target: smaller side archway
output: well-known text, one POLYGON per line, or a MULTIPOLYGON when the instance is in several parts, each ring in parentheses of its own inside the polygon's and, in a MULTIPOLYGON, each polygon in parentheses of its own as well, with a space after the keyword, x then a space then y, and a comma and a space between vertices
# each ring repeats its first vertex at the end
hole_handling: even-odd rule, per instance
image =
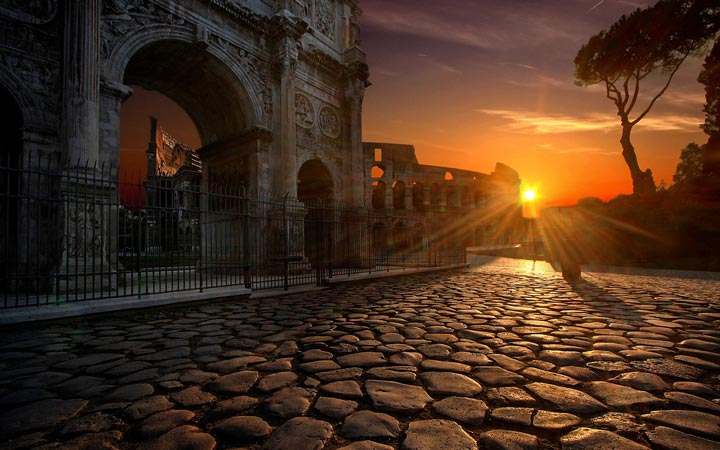
POLYGON ((334 190, 334 183, 329 170, 321 160, 317 159, 311 159, 303 164, 298 172, 297 196, 299 201, 306 203, 331 202, 335 199, 334 190))

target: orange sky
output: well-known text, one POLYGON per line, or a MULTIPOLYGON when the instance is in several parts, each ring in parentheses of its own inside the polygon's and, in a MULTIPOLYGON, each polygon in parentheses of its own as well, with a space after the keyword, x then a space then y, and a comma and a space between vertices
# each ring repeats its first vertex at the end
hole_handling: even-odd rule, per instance
MULTIPOLYGON (((526 183, 537 187, 545 204, 567 204, 591 195, 606 199, 631 191, 631 180, 620 153, 618 120, 602 89, 575 87, 573 80, 573 59, 581 44, 622 15, 651 2, 645 0, 363 0, 363 43, 370 65, 372 86, 367 90, 364 107, 364 140, 415 144, 421 163, 491 172, 496 162, 503 162, 515 168, 526 183)), ((698 59, 687 62, 669 90, 650 115, 636 127, 633 138, 642 168, 652 168, 657 182, 671 183, 680 150, 690 142, 704 143, 706 139, 699 126, 703 119, 704 88, 696 81, 702 61, 698 59)), ((124 166, 142 172, 148 140, 148 114, 155 114, 169 131, 191 146, 200 146, 196 129, 186 114, 168 98, 137 88, 135 94, 123 105, 121 146, 124 166)), ((661 80, 656 80, 646 91, 645 102, 661 80)))
MULTIPOLYGON (((514 167, 528 184, 537 185, 547 203, 571 203, 587 195, 608 198, 631 191, 631 181, 619 151, 619 124, 612 105, 601 89, 576 87, 573 81, 573 57, 586 40, 624 14, 650 1, 540 0, 395 0, 363 0, 363 45, 369 57, 372 86, 365 96, 364 139, 415 144, 422 163, 456 166, 490 173, 498 160, 514 167)), ((703 88, 696 82, 701 60, 688 61, 669 91, 653 111, 636 129, 633 140, 642 166, 652 168, 657 182, 671 183, 680 150, 692 140, 703 144, 706 140, 698 125, 702 122, 703 88)), ((653 92, 660 80, 655 81, 646 94, 653 92)))

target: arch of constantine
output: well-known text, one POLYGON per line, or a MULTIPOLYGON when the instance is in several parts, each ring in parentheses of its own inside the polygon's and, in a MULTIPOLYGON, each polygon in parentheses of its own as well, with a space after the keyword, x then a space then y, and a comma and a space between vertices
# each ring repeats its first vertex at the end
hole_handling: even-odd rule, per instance
POLYGON ((329 167, 337 183, 338 201, 361 203, 361 184, 351 174, 361 172, 361 107, 368 76, 364 53, 359 49, 357 34, 358 8, 354 0, 275 0, 271 1, 205 0, 179 1, 159 0, 52 0, 31 2, 13 1, 0 6, 0 24, 3 38, 0 43, 0 88, 12 98, 22 123, 22 151, 61 152, 67 164, 118 164, 119 108, 132 93, 131 84, 163 93, 185 109, 200 132, 203 148, 199 150, 210 172, 238 165, 248 165, 246 184, 256 196, 296 195, 297 173, 304 162, 319 158, 329 167))
MULTIPOLYGON (((243 187, 244 200, 297 199, 306 204, 316 201, 332 202, 397 219, 376 220, 360 235, 382 241, 383 227, 404 236, 411 232, 432 233, 422 222, 431 211, 452 212, 458 216, 487 207, 490 197, 513 203, 519 183, 517 176, 490 176, 459 170, 419 165, 414 155, 386 144, 362 143, 362 107, 365 90, 369 87, 369 71, 359 39, 359 8, 356 0, 10 0, 0 4, 0 98, 2 102, 2 129, 7 145, 0 156, 3 224, 2 256, 3 289, 18 289, 16 269, 47 275, 29 277, 27 284, 47 283, 50 290, 69 291, 72 280, 115 289, 118 268, 131 266, 125 246, 142 247, 142 257, 161 248, 151 243, 158 223, 197 223, 197 233, 216 238, 237 235, 238 227, 203 224, 228 212, 193 216, 187 204, 217 205, 206 198, 188 202, 193 193, 171 193, 184 204, 171 213, 184 217, 159 219, 157 213, 141 217, 113 203, 118 188, 113 169, 119 165, 121 105, 133 94, 133 86, 162 93, 186 111, 197 129, 202 145, 196 151, 202 166, 202 186, 231 179, 243 187), (386 148, 384 160, 375 160, 373 151, 386 148), (373 169, 386 172, 382 177, 370 174, 373 169), (137 232, 138 225, 155 230, 137 232)), ((308 227, 265 218, 255 233, 284 234, 284 274, 288 278, 288 261, 308 259, 287 241, 309 242, 308 227)), ((250 235, 233 244, 220 243, 229 256, 258 251, 250 235)), ((187 251, 207 258, 212 248, 189 237, 187 251)), ((253 215, 248 208, 237 206, 238 220, 253 215)), ((407 238, 395 238, 396 247, 409 246, 407 238)), ((327 221, 327 214, 309 214, 314 220, 327 221)), ((147 268, 136 261, 137 278, 147 268)), ((261 259, 274 261, 274 255, 263 255, 261 259)))

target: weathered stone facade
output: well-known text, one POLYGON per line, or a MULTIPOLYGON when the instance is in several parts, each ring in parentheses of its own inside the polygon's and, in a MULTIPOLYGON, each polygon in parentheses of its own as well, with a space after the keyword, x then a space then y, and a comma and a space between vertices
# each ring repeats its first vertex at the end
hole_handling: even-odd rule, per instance
MULTIPOLYGON (((37 210, 16 203, 5 222, 7 246, 26 241, 26 249, 12 249, 13 256, 0 264, 14 268, 24 258, 30 271, 38 271, 35 255, 42 253, 48 261, 42 273, 53 272, 53 277, 82 279, 82 285, 103 286, 117 269, 118 230, 117 186, 110 169, 119 165, 121 104, 132 95, 134 86, 163 93, 186 111, 197 128, 201 142, 202 190, 229 181, 242 185, 247 200, 298 199, 305 205, 330 201, 354 208, 373 208, 372 184, 389 183, 389 200, 379 209, 378 227, 361 232, 392 236, 395 249, 408 247, 429 248, 430 235, 465 236, 478 236, 466 230, 470 215, 484 211, 490 200, 514 206, 518 175, 508 168, 509 177, 419 165, 412 149, 390 149, 381 163, 387 172, 386 178, 375 180, 368 176, 373 152, 362 144, 362 105, 370 74, 358 38, 359 7, 356 0, 63 0, 25 1, 9 0, 0 5, 0 98, 3 103, 3 135, 14 136, 5 170, 9 173, 30 169, 39 156, 55 155, 58 163, 49 179, 62 172, 64 181, 58 186, 48 186, 47 198, 58 196, 50 211, 37 210), (392 198, 392 184, 406 186, 402 199, 392 198), (430 211, 457 212, 443 218, 430 219, 430 211), (427 195, 414 206, 412 191, 422 191, 427 195), (381 229, 385 221, 394 228, 391 234, 381 229), (465 220, 462 230, 449 222, 465 220), (410 231, 419 241, 409 242, 410 231), (62 229, 62 239, 53 238, 62 229)), ((308 213, 304 206, 297 211, 296 229, 263 229, 266 233, 303 243, 303 219, 308 213)), ((305 257, 301 246, 283 251, 305 257)), ((35 189, 30 178, 13 180, 35 189)), ((353 230, 338 238, 340 242, 350 242, 353 230)), ((234 239, 234 227, 221 236, 234 239)), ((485 227, 478 216, 472 226, 485 227)), ((1 192, 4 197, 13 198, 13 192, 1 192)), ((198 201, 206 210, 210 204, 198 201)))
POLYGON ((462 236, 467 245, 495 244, 508 241, 516 231, 515 220, 519 218, 517 206, 520 183, 518 172, 499 162, 491 175, 455 168, 419 164, 413 145, 366 142, 363 146, 364 170, 364 200, 367 207, 380 212, 378 223, 394 236, 406 234, 426 236, 448 227, 448 217, 459 223, 454 236, 462 236), (507 225, 501 230, 501 221, 507 225))
POLYGON ((247 0, 86 0, 72 1, 55 0, 40 2, 5 1, 0 8, 0 87, 12 95, 23 124, 23 152, 62 153, 69 165, 118 164, 121 103, 132 94, 132 84, 159 91, 183 106, 196 124, 204 146, 199 152, 210 172, 219 168, 245 166, 248 179, 243 181, 256 196, 296 195, 297 173, 304 162, 319 158, 332 174, 337 200, 362 205, 362 188, 353 190, 352 174, 361 172, 360 126, 362 98, 367 82, 367 69, 357 39, 358 8, 354 0, 247 0))

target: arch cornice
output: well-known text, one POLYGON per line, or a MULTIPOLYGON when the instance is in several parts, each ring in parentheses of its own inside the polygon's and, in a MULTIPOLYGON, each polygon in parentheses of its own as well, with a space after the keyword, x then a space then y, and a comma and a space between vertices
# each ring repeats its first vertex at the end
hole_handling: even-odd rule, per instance
MULTIPOLYGON (((199 46, 222 63, 234 77, 246 100, 244 114, 249 125, 256 126, 266 126, 268 119, 264 112, 264 103, 262 97, 262 86, 257 86, 247 68, 226 49, 222 48, 211 41, 199 39, 197 34, 187 26, 165 24, 148 25, 125 36, 119 37, 103 64, 103 75, 104 81, 114 83, 122 83, 125 71, 130 61, 135 54, 144 47, 153 43, 163 41, 178 41, 199 46)), ((259 75, 260 80, 264 77, 259 75)))

